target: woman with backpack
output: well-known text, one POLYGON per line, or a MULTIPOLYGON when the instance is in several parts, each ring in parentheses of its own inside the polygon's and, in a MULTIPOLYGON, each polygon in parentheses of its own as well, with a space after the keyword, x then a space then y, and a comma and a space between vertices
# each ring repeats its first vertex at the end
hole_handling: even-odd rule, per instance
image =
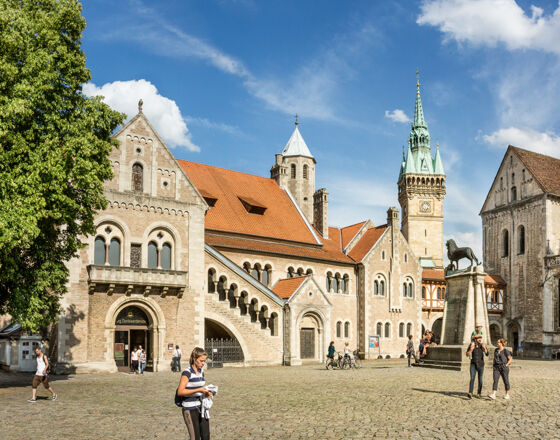
POLYGON ((203 348, 195 347, 190 356, 190 365, 182 373, 176 395, 182 400, 182 412, 189 436, 190 440, 209 440, 210 436, 209 427, 209 421, 202 405, 205 398, 211 399, 213 394, 209 389, 205 387, 205 379, 203 369, 207 359, 207 354, 203 348))
POLYGON ((496 397, 495 395, 497 390, 500 377, 503 379, 505 387, 506 393, 504 397, 506 399, 510 399, 509 367, 512 361, 512 354, 505 348, 507 341, 501 337, 497 342, 497 347, 494 354, 493 367, 493 382, 492 393, 488 396, 494 401, 496 397))

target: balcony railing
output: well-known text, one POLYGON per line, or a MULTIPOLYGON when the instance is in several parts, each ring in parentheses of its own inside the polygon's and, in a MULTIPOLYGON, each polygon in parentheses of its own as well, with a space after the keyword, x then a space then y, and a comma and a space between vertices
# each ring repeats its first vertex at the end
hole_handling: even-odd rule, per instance
POLYGON ((554 255, 552 256, 546 256, 545 259, 545 267, 551 268, 560 266, 560 255, 554 255))
POLYGON ((117 266, 93 265, 87 265, 88 279, 88 288, 90 295, 97 291, 104 291, 111 296, 114 293, 123 293, 127 295, 134 293, 141 293, 148 297, 151 294, 158 294, 164 296, 171 294, 175 294, 179 297, 181 297, 187 285, 187 271, 182 271, 142 268, 136 268, 117 266))
POLYGON ((422 301, 422 309, 425 311, 443 311, 444 307, 444 304, 445 300, 443 299, 433 299, 423 298, 422 301))
POLYGON ((488 313, 500 314, 504 312, 504 304, 499 302, 489 302, 491 301, 487 302, 487 307, 488 313))

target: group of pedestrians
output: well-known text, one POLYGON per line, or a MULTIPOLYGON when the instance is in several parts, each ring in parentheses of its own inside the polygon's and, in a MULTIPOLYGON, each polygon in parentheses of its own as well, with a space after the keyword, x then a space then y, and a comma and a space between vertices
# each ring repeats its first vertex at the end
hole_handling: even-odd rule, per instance
POLYGON ((133 350, 130 356, 130 370, 132 374, 143 374, 145 370, 147 362, 147 356, 145 351, 142 347, 142 345, 134 346, 133 350))

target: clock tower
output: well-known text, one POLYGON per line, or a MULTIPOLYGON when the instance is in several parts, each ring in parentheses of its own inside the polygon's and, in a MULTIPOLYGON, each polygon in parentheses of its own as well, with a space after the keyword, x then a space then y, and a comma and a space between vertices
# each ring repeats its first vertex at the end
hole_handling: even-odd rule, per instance
POLYGON ((414 115, 409 138, 407 154, 403 156, 398 182, 398 197, 402 212, 402 232, 419 260, 421 265, 426 268, 443 268, 443 200, 446 192, 445 187, 445 175, 438 147, 436 145, 436 154, 433 158, 430 143, 430 137, 427 124, 424 117, 420 93, 420 85, 417 72, 417 88, 414 115))

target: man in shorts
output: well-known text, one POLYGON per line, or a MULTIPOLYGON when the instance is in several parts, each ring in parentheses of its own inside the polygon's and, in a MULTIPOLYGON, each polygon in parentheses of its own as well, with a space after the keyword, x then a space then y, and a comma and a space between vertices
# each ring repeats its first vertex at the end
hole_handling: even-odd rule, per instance
POLYGON ((37 363, 37 369, 33 379, 32 386, 32 398, 27 401, 31 403, 36 402, 37 388, 40 384, 43 384, 44 388, 48 390, 51 393, 53 402, 57 399, 57 395, 49 384, 48 381, 48 372, 49 362, 46 356, 42 352, 41 347, 36 347, 34 351, 35 351, 37 363))

